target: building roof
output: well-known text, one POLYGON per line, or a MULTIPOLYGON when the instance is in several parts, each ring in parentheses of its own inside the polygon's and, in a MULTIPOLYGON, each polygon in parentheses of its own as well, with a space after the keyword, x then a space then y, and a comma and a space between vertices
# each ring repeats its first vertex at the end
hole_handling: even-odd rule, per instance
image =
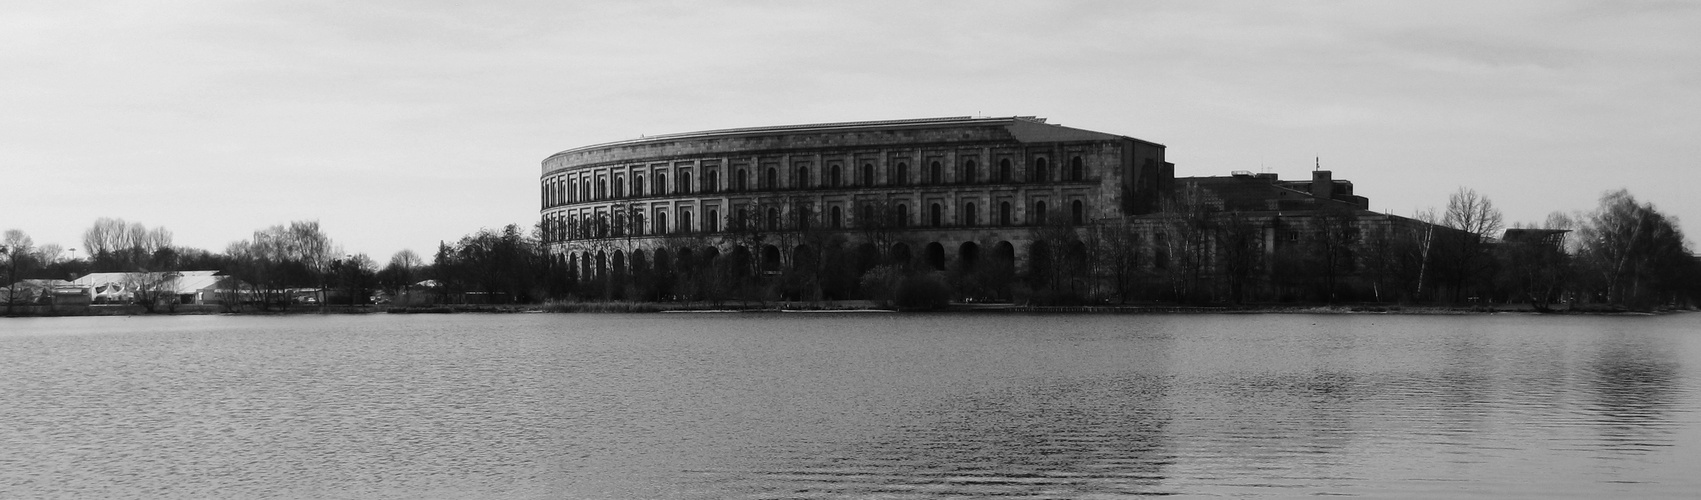
MULTIPOLYGON (((199 271, 182 271, 166 273, 173 277, 172 286, 176 293, 186 293, 201 290, 216 288, 220 279, 219 271, 213 270, 203 270, 199 271)), ((93 288, 100 288, 115 284, 122 285, 146 273, 106 272, 108 273, 92 273, 79 278, 73 282, 77 286, 93 288)))
POLYGON ((645 136, 640 138, 589 145, 562 151, 550 157, 579 152, 614 147, 656 142, 785 134, 808 134, 880 130, 994 126, 1003 125, 1015 139, 1024 142, 1046 142, 1051 141, 1128 139, 1155 145, 1163 145, 1134 138, 1046 123, 1046 119, 1033 116, 983 117, 958 116, 948 117, 787 125, 735 128, 645 136))
POLYGON ((1572 230, 1564 229, 1530 228, 1511 228, 1505 230, 1500 241, 1516 243, 1541 243, 1559 245, 1563 243, 1565 234, 1572 230))
POLYGON ((22 279, 5 288, 33 289, 37 290, 46 289, 52 289, 71 288, 76 286, 72 282, 64 280, 54 279, 22 279))

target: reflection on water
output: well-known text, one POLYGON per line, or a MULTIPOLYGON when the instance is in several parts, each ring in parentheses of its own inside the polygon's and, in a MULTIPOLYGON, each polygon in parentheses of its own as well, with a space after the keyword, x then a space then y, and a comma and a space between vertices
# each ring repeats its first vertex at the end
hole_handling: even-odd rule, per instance
POLYGON ((1632 333, 1614 335, 1610 343, 1598 351, 1589 364, 1590 379, 1595 403, 1590 406, 1599 440, 1592 446, 1618 454, 1640 455, 1671 445, 1671 436, 1680 426, 1670 418, 1679 399, 1693 396, 1693 383, 1686 387, 1680 376, 1680 364, 1662 342, 1651 342, 1645 337, 1632 333))
POLYGON ((686 315, 81 318, 0 321, 0 494, 7 498, 159 497, 166 498, 1105 498, 1158 495, 1351 495, 1408 497, 1686 497, 1701 489, 1692 464, 1701 459, 1701 332, 1695 315, 1636 318, 1229 315, 1222 316, 810 315, 686 315))

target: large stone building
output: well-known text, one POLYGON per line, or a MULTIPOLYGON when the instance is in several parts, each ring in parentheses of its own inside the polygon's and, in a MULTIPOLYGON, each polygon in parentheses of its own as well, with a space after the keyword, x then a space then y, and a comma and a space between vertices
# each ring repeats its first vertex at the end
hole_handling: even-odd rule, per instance
MULTIPOLYGON (((1369 202, 1353 193, 1352 184, 1319 170, 1310 181, 1280 181, 1271 174, 1236 173, 1227 177, 1187 178, 1178 184, 1163 145, 1130 137, 1060 126, 1035 117, 941 118, 744 128, 665 135, 575 148, 545 158, 541 175, 542 220, 552 253, 583 277, 676 260, 685 255, 732 256, 760 270, 775 270, 819 249, 822 234, 841 236, 834 242, 856 248, 858 255, 879 254, 882 260, 944 268, 990 256, 1026 270, 1034 254, 1037 228, 1048 226, 1079 227, 1104 222, 1141 227, 1149 244, 1164 244, 1163 228, 1148 215, 1179 190, 1193 190, 1195 200, 1213 210, 1246 211, 1257 218, 1265 251, 1272 253, 1283 235, 1304 224, 1284 223, 1330 207, 1363 212, 1369 202)), ((1152 249, 1157 265, 1163 265, 1162 249, 1152 249)))
POLYGON ((621 252, 659 248, 670 235, 703 234, 718 246, 729 244, 714 237, 751 224, 802 220, 849 232, 872 223, 873 213, 887 214, 898 243, 919 247, 938 242, 959 251, 964 243, 992 245, 1025 240, 1025 228, 1062 213, 1076 222, 1149 211, 1173 176, 1173 165, 1164 161, 1164 145, 1129 137, 1058 126, 1033 117, 981 118, 960 117, 733 129, 658 136, 576 148, 552 155, 543 162, 542 189, 543 217, 557 253, 571 258, 608 249, 594 243, 615 236, 627 243, 621 252))

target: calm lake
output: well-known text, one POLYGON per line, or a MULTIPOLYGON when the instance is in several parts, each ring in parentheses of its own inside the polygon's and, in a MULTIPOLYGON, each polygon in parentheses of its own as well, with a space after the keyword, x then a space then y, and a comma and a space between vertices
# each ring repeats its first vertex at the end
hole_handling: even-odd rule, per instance
POLYGON ((1694 497, 1701 486, 1701 314, 1636 317, 1297 315, 1061 315, 830 313, 688 313, 631 315, 552 314, 0 319, 0 498, 886 498, 1118 498, 1144 495, 1607 498, 1694 497))

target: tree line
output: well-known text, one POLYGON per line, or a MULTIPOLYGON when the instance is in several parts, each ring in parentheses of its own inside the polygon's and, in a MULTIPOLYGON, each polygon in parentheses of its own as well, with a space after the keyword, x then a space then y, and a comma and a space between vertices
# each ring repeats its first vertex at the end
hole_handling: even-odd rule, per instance
POLYGON ((1491 199, 1465 187, 1450 195, 1446 206, 1401 218, 1340 205, 1280 215, 1265 212, 1226 210, 1207 190, 1186 184, 1161 202, 1156 214, 1085 222, 1055 215, 1028 229, 1025 265, 1017 266, 1011 249, 980 248, 978 259, 940 258, 900 244, 903 217, 883 202, 858 202, 846 215, 851 231, 827 226, 809 206, 785 197, 755 202, 731 215, 717 240, 732 253, 722 256, 704 235, 685 233, 664 235, 660 253, 631 244, 641 231, 614 223, 638 218, 616 214, 565 231, 586 238, 577 262, 540 261, 551 277, 550 296, 585 300, 742 301, 862 299, 888 301, 932 293, 926 300, 999 301, 1057 305, 1103 303, 1376 303, 1467 305, 1523 303, 1543 311, 1559 305, 1646 308, 1693 306, 1701 296, 1701 268, 1673 218, 1622 190, 1605 193, 1593 211, 1553 214, 1541 223, 1507 224, 1491 199))
MULTIPOLYGON (((910 307, 935 307, 950 301, 1042 304, 1352 302, 1458 305, 1524 303, 1543 310, 1564 302, 1640 309, 1693 306, 1701 296, 1701 268, 1673 217, 1621 190, 1605 193, 1592 211, 1553 214, 1540 224, 1513 224, 1508 233, 1501 214, 1487 197, 1465 187, 1451 195, 1445 208, 1402 218, 1336 206, 1284 216, 1224 209, 1206 189, 1182 185, 1152 215, 1087 221, 1057 213, 1026 229, 1025 249, 1002 243, 945 248, 909 246, 902 238, 910 217, 888 202, 864 201, 829 217, 799 199, 776 196, 727 213, 725 229, 714 237, 699 233, 642 234, 639 214, 617 215, 568 229, 553 221, 480 230, 439 246, 428 263, 410 249, 397 252, 383 265, 364 254, 347 254, 313 221, 295 221, 263 228, 217 252, 174 245, 170 230, 104 217, 85 230, 81 257, 53 244, 37 245, 23 231, 6 230, 0 242, 0 276, 10 288, 8 307, 20 298, 15 289, 24 278, 70 279, 92 272, 126 272, 157 277, 184 270, 219 270, 227 277, 220 300, 231 310, 266 311, 390 301, 412 304, 472 302, 500 303, 605 300, 714 303, 864 299, 910 307), (549 249, 569 231, 585 238, 571 261, 549 249)), ((145 293, 163 283, 133 283, 146 307, 170 306, 169 299, 145 293)))

